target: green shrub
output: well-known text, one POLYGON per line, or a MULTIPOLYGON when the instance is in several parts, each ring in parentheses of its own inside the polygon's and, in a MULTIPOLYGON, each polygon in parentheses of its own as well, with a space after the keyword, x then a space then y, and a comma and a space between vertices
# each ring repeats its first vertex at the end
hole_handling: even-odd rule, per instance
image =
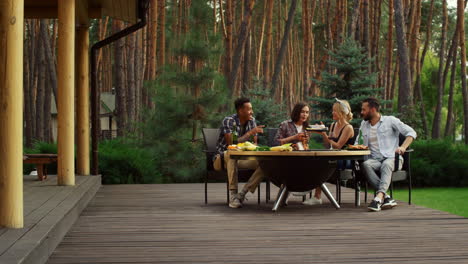
POLYGON ((455 144, 447 140, 416 140, 411 146, 414 150, 411 157, 411 165, 413 181, 413 185, 419 187, 453 186, 454 187, 468 186, 468 146, 463 144, 455 144))
POLYGON ((99 144, 99 170, 102 175, 102 179, 103 184, 117 184, 160 183, 164 182, 162 174, 157 170, 154 156, 149 151, 144 148, 140 148, 134 144, 125 141, 121 139, 113 139, 115 140, 104 141, 99 144))

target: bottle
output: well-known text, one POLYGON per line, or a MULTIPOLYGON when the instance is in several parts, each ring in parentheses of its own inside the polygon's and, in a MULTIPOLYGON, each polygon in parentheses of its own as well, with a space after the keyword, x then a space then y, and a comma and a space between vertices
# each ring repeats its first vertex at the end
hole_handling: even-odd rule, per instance
POLYGON ((232 144, 235 144, 235 146, 238 142, 238 135, 237 128, 236 124, 233 125, 232 140, 232 144))
POLYGON ((309 150, 309 138, 308 138, 306 133, 308 132, 304 132, 304 136, 302 140, 302 145, 303 143, 304 150, 309 150))
POLYGON ((360 128, 359 133, 358 144, 361 145, 363 145, 364 141, 363 142, 363 137, 361 129, 360 128))

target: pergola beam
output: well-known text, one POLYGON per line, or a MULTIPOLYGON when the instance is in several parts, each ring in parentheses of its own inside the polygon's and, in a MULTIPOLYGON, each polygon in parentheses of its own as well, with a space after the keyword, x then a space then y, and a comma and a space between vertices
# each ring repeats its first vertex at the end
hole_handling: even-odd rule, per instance
MULTIPOLYGON (((58 18, 58 12, 57 7, 31 7, 25 9, 25 18, 32 19, 53 19, 58 18)), ((102 18, 103 16, 103 8, 99 7, 91 7, 93 8, 88 8, 87 15, 90 18, 102 18)))
POLYGON ((0 104, 0 207, 0 226, 15 228, 23 228, 23 214, 23 113, 23 37, 24 15, 24 4, 23 0, 1 0, 0 5, 0 104))

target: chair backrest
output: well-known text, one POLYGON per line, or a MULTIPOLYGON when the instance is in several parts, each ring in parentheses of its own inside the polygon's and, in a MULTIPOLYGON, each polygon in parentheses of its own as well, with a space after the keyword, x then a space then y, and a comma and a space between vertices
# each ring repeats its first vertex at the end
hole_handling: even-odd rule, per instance
MULTIPOLYGON (((407 171, 411 168, 409 168, 410 164, 410 152, 405 152, 403 155, 403 164, 402 169, 403 171, 407 171)), ((399 135, 399 145, 400 147, 405 140, 407 138, 404 135, 400 134, 399 135)), ((399 168, 396 166, 398 165, 398 161, 395 161, 395 168, 399 168)))
POLYGON ((359 132, 359 128, 355 128, 353 126, 354 133, 354 135, 355 136, 351 137, 351 141, 353 145, 355 141, 358 136, 359 132))
POLYGON ((216 128, 202 128, 202 130, 205 146, 205 150, 209 152, 215 152, 216 150, 216 146, 220 131, 216 128))
POLYGON ((265 129, 264 130, 265 134, 267 138, 267 145, 271 147, 272 146, 278 145, 276 141, 275 143, 275 137, 278 130, 278 128, 267 128, 265 129))

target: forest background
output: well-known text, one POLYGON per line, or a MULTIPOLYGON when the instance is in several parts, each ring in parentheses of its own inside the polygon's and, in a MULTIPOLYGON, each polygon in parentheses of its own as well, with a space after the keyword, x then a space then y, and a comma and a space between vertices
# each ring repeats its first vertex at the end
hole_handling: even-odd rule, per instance
MULTIPOLYGON (((141 183, 198 182, 204 177, 205 167, 201 127, 219 127, 222 117, 234 113, 233 100, 242 95, 252 98, 257 122, 272 128, 287 118, 293 105, 300 101, 307 101, 313 109, 312 119, 330 122, 332 98, 336 97, 351 101, 356 126, 360 123, 359 104, 363 97, 374 96, 384 101, 384 112, 397 116, 417 130, 418 138, 414 145, 413 166, 414 183, 419 186, 468 186, 468 97, 466 83, 466 37, 465 0, 277 0, 150 0, 148 24, 145 28, 98 51, 98 85, 100 93, 115 94, 115 107, 111 114, 117 122, 116 137, 100 142, 100 168, 104 183, 141 183)), ((57 20, 26 20, 25 27, 24 94, 25 146, 28 152, 56 152, 52 134, 52 107, 57 89, 56 70, 57 20)), ((93 20, 90 26, 91 44, 125 28, 129 24, 108 18, 93 20)))

